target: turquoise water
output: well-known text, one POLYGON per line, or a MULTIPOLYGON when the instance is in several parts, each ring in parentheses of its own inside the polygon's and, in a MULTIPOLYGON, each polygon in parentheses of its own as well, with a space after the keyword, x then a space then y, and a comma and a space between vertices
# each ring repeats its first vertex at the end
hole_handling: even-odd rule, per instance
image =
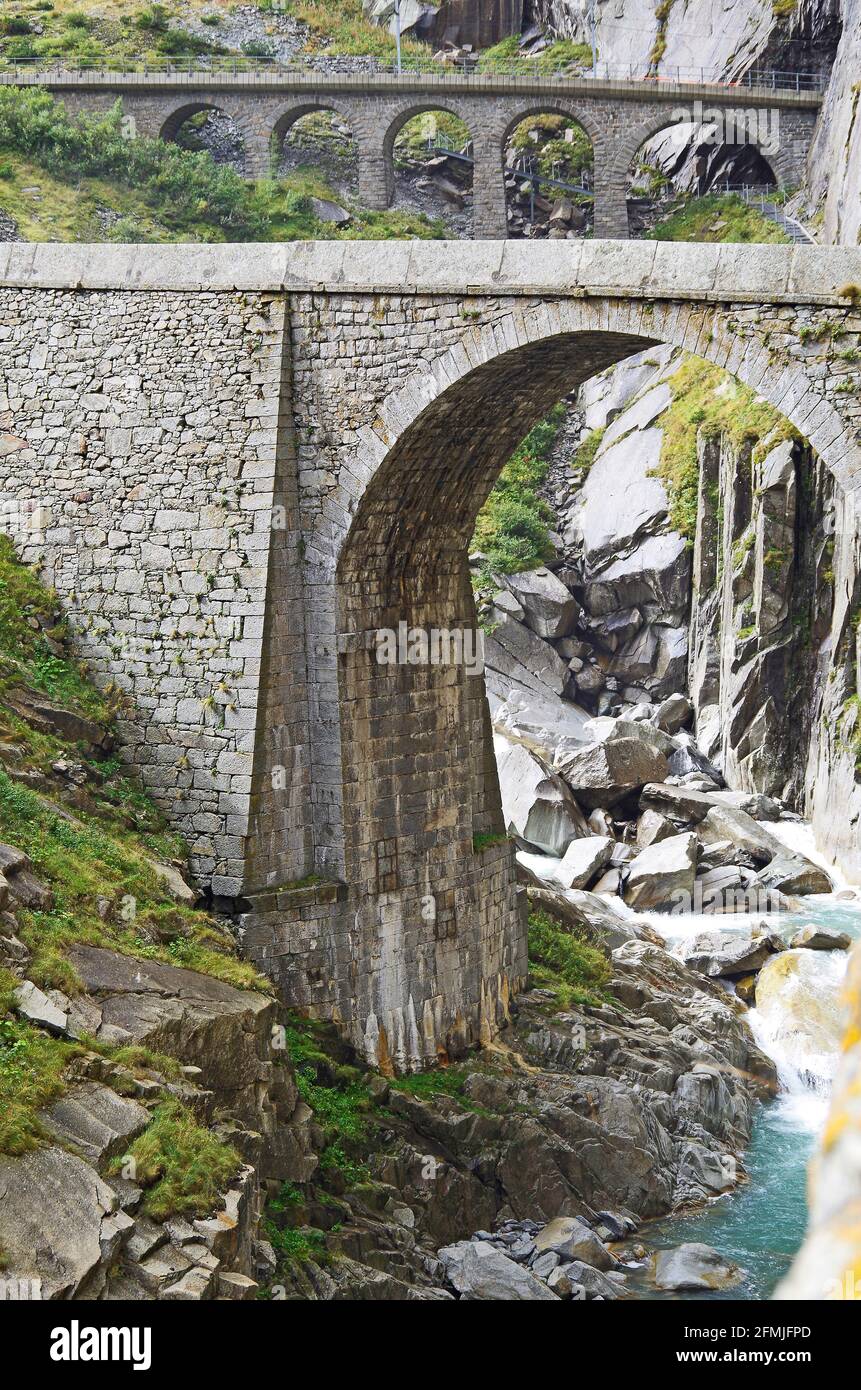
MULTIPOLYGON (((768 1300, 789 1266, 802 1241, 807 1223, 806 1170, 827 1117, 828 1094, 810 1089, 776 1051, 771 1053, 778 1065, 784 1092, 774 1101, 759 1110, 744 1161, 747 1180, 733 1192, 688 1215, 678 1216, 644 1226, 639 1235, 647 1248, 666 1248, 689 1242, 703 1242, 729 1257, 745 1271, 743 1282, 724 1292, 661 1293, 648 1285, 644 1274, 630 1274, 628 1287, 637 1297, 656 1300, 768 1300)), ((802 912, 768 919, 787 938, 804 925, 812 923, 847 932, 852 938, 861 938, 861 907, 827 897, 808 898, 802 912)), ((827 989, 839 990, 839 985, 830 980, 844 954, 822 953, 822 967, 827 989)), ((698 930, 730 928, 732 921, 700 918, 698 930)))
POLYGON ((803 1238, 806 1222, 806 1166, 816 1146, 817 1136, 781 1099, 760 1110, 745 1158, 748 1183, 689 1216, 678 1217, 644 1227, 640 1234, 649 1249, 673 1247, 686 1242, 702 1242, 728 1256, 746 1272, 743 1282, 731 1290, 711 1293, 691 1292, 662 1293, 645 1286, 642 1278, 632 1275, 628 1286, 640 1296, 653 1299, 723 1300, 730 1299, 767 1300, 787 1270, 803 1238))

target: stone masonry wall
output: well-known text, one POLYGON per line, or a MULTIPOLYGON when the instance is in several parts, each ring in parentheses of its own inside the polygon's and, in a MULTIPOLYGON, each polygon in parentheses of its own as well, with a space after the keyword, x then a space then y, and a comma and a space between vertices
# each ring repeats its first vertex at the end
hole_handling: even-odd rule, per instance
POLYGON ((0 289, 0 492, 3 528, 15 535, 24 559, 42 562, 69 615, 79 651, 100 683, 114 685, 126 698, 119 726, 124 756, 138 768, 155 799, 191 846, 193 872, 217 894, 234 895, 242 886, 256 728, 269 553, 284 304, 265 295, 34 291, 0 289))

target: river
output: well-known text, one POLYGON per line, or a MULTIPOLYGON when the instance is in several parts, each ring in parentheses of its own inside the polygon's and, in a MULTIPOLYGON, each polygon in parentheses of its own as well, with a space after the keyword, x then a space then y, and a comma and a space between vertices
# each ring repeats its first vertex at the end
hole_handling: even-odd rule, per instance
MULTIPOLYGON (((744 1161, 746 1180, 732 1192, 695 1211, 648 1224, 640 1234, 649 1248, 667 1248, 687 1242, 704 1242, 734 1260, 745 1272, 743 1282, 727 1292, 661 1294, 642 1277, 634 1276, 628 1285, 640 1298, 769 1300, 802 1241, 807 1221, 806 1169, 826 1121, 831 1083, 837 1062, 841 1017, 841 988, 849 953, 837 951, 805 951, 801 969, 773 990, 766 1009, 752 1008, 748 1017, 759 1046, 776 1062, 781 1091, 774 1101, 760 1108, 744 1161)), ((768 915, 768 926, 787 939, 808 922, 861 938, 861 891, 853 891, 816 850, 809 826, 784 821, 768 827, 787 845, 826 867, 836 885, 833 894, 807 897, 802 912, 768 915)), ((707 931, 741 930, 764 920, 761 914, 750 917, 740 915, 651 917, 650 922, 672 945, 682 937, 707 931)))

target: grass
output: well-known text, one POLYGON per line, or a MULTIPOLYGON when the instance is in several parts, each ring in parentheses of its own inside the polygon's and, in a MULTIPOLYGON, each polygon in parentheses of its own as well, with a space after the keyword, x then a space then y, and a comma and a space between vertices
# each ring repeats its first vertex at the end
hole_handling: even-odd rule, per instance
POLYGON ((148 1127, 132 1144, 127 1154, 114 1159, 112 1172, 129 1172, 129 1158, 133 1159, 135 1180, 145 1189, 143 1208, 148 1215, 157 1220, 163 1220, 173 1214, 202 1217, 213 1213, 218 1205, 220 1195, 239 1170, 242 1160, 235 1149, 219 1140, 212 1132, 199 1125, 191 1111, 175 1099, 168 1099, 157 1106, 148 1127))
POLYGON ((592 67, 592 51, 588 44, 562 39, 554 41, 538 54, 530 55, 521 51, 519 36, 510 36, 481 52, 479 62, 480 70, 484 72, 507 72, 514 66, 524 74, 548 75, 559 71, 573 73, 592 67))
MULTIPOLYGON (((56 1039, 17 1019, 0 1016, 0 1154, 19 1155, 42 1144, 47 1137, 37 1113, 65 1090, 65 1071, 70 1060, 82 1050, 79 1046, 56 1039)), ((19 982, 7 971, 0 971, 0 1009, 11 1007, 11 992, 19 982)))
POLYGON ((722 369, 699 358, 690 357, 667 380, 674 399, 657 421, 663 431, 660 462, 656 471, 664 482, 668 492, 670 521, 674 529, 692 543, 695 536, 699 477, 698 438, 700 434, 715 438, 723 435, 735 449, 749 441, 756 441, 757 451, 773 447, 783 439, 801 439, 789 421, 750 389, 726 374, 722 369))
POLYGON ((646 234, 647 238, 662 241, 688 241, 719 243, 762 243, 785 244, 790 240, 783 229, 735 195, 710 194, 699 198, 691 198, 646 234))
POLYGON ((299 168, 285 178, 247 181, 229 166, 216 165, 209 154, 156 140, 124 138, 119 103, 108 114, 71 120, 62 105, 41 90, 0 89, 0 208, 14 219, 26 241, 218 242, 237 241, 440 239, 446 235, 443 224, 417 213, 387 210, 370 211, 354 206, 350 223, 342 228, 317 220, 310 199, 341 200, 313 168, 299 168))
POLYGON ((581 474, 580 482, 584 482, 594 462, 606 430, 606 426, 593 429, 579 445, 571 462, 572 471, 581 474))
POLYGON ((37 874, 51 887, 55 903, 49 910, 19 910, 20 936, 34 955, 28 973, 37 984, 74 992, 78 983, 66 956, 69 947, 81 943, 105 947, 138 957, 161 960, 209 974, 237 987, 269 988, 253 968, 236 957, 232 936, 213 917, 171 899, 135 836, 109 820, 80 811, 73 820, 40 795, 12 781, 5 772, 0 772, 0 835, 28 855, 37 874), (100 915, 99 900, 108 902, 107 916, 100 915))
POLYGON ((486 556, 484 576, 479 582, 486 583, 493 572, 512 573, 532 568, 546 561, 553 553, 548 527, 552 520, 550 508, 539 498, 537 490, 546 477, 553 447, 565 416, 565 406, 559 403, 543 421, 534 426, 505 465, 488 499, 478 515, 472 545, 486 556))
POLYGON ((46 646, 47 641, 59 646, 66 638, 65 626, 57 620, 57 596, 42 584, 34 571, 16 560, 9 537, 0 537, 0 741, 20 747, 28 767, 50 774, 51 765, 63 756, 82 765, 88 773, 89 809, 76 808, 73 816, 59 803, 0 772, 0 837, 26 853, 54 896, 50 909, 17 911, 21 938, 34 954, 29 973, 37 984, 75 991, 78 982, 66 956, 70 945, 84 942, 195 969, 241 987, 268 988, 250 965, 237 958, 232 936, 217 920, 172 898, 151 863, 153 856, 168 860, 182 856, 181 842, 170 832, 141 786, 127 775, 119 758, 91 760, 67 740, 32 729, 2 702, 12 687, 25 684, 107 729, 115 712, 114 702, 89 684, 84 666, 46 646))
POLYGON ((608 957, 583 936, 575 934, 563 927, 545 912, 535 909, 529 915, 528 939, 530 983, 553 991, 563 1009, 575 1005, 599 1006, 610 999, 606 987, 612 974, 608 957))
POLYGON ((81 665, 71 659, 58 656, 52 648, 63 642, 67 635, 65 624, 58 617, 58 601, 55 593, 42 584, 34 570, 18 562, 10 536, 0 536, 0 695, 16 685, 25 684, 48 697, 74 707, 80 713, 98 722, 109 722, 115 711, 113 705, 90 684, 81 665))

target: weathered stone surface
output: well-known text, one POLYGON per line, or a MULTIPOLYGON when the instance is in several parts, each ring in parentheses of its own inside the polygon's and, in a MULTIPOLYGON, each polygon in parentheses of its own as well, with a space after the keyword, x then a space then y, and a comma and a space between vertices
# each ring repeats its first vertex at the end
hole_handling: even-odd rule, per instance
POLYGON ((565 853, 555 874, 555 881, 564 889, 587 889, 598 876, 603 868, 610 862, 614 841, 606 837, 595 835, 590 835, 584 838, 572 841, 565 853))
POLYGON ((552 571, 542 567, 536 570, 524 571, 507 576, 506 584, 523 609, 527 625, 540 637, 546 639, 556 639, 568 635, 572 630, 580 610, 578 604, 565 586, 552 571))
POLYGON ((34 1150, 18 1158, 0 1156, 0 1243, 6 1259, 4 1277, 41 1279, 42 1298, 64 1298, 97 1295, 105 1276, 102 1245, 116 1205, 115 1195, 88 1163, 56 1146, 34 1150), (96 1288, 89 1284, 91 1278, 97 1281, 96 1288))
POLYGON ((754 933, 746 931, 739 933, 702 933, 681 943, 679 953, 688 966, 710 977, 732 978, 748 975, 757 971, 775 954, 785 950, 785 943, 778 935, 765 931, 754 933))
POLYGON ((717 1290, 731 1288, 740 1281, 742 1270, 710 1247, 701 1243, 689 1243, 670 1250, 659 1251, 655 1260, 655 1282, 658 1288, 671 1291, 692 1290, 717 1290))
POLYGON ((68 1013, 52 1000, 31 981, 25 981, 14 990, 15 1009, 24 1018, 40 1027, 58 1035, 66 1034, 68 1026, 68 1013))
POLYGON ((622 738, 617 740, 593 745, 570 753, 559 752, 554 760, 555 767, 571 788, 580 804, 590 807, 612 807, 633 791, 637 791, 646 784, 660 779, 668 773, 665 756, 637 739, 622 738))
POLYGON ((837 950, 843 951, 849 949, 852 943, 850 936, 846 933, 819 925, 808 924, 795 933, 789 941, 789 947, 793 949, 805 948, 812 950, 822 950, 826 951, 837 950))
POLYGON ((620 1295, 619 1286, 596 1268, 582 1261, 574 1261, 563 1267, 564 1273, 572 1287, 574 1298, 579 1297, 578 1290, 582 1289, 587 1300, 600 1298, 607 1300, 617 1299, 620 1295))
POLYGON ((86 1082, 75 1085, 40 1116, 45 1127, 58 1142, 79 1152, 97 1168, 103 1160, 125 1151, 129 1143, 146 1128, 150 1118, 148 1111, 135 1100, 120 1095, 108 1087, 96 1082, 86 1082))
POLYGON ((494 742, 503 812, 507 832, 555 857, 563 855, 572 841, 588 832, 585 819, 573 796, 561 777, 551 772, 525 746, 496 735, 494 742))
POLYGON ((463 1299, 475 1301, 556 1301, 556 1295, 539 1279, 514 1261, 483 1243, 462 1242, 463 1249, 451 1248, 440 1250, 440 1258, 445 1262, 448 1280, 463 1299))
POLYGON ((693 832, 664 839, 643 849, 629 865, 623 896, 628 905, 639 910, 670 908, 682 904, 693 892, 697 858, 697 840, 693 832))
POLYGON ((564 1261, 581 1260, 597 1269, 604 1270, 615 1268, 617 1262, 589 1226, 578 1218, 560 1217, 548 1223, 538 1235, 535 1242, 539 1251, 554 1251, 564 1261))

